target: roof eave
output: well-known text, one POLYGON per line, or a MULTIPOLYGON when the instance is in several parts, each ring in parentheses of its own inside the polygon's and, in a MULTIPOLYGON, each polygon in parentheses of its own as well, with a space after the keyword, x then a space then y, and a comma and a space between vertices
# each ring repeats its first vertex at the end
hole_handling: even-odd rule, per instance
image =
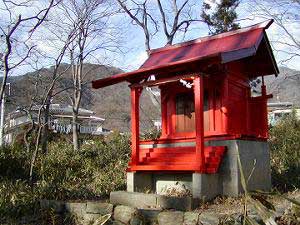
MULTIPOLYGON (((130 80, 136 78, 138 75, 142 78, 151 75, 155 74, 156 75, 167 69, 167 68, 171 70, 172 68, 177 67, 177 71, 178 70, 182 69, 182 66, 190 63, 194 63, 201 60, 201 61, 206 60, 214 60, 220 62, 221 62, 221 54, 217 53, 219 54, 214 54, 204 57, 195 57, 190 59, 178 61, 162 65, 149 67, 145 68, 142 68, 131 72, 118 74, 111 77, 109 77, 93 81, 92 82, 92 86, 94 89, 98 89, 104 87, 112 85, 119 83, 123 81, 127 81, 130 82, 130 80)), ((200 73, 200 68, 199 71, 200 73)))
POLYGON ((257 50, 254 46, 250 48, 239 49, 234 51, 224 52, 221 53, 221 63, 223 64, 234 61, 251 56, 255 55, 257 50))
POLYGON ((274 68, 274 73, 276 77, 277 77, 279 73, 279 69, 274 55, 272 49, 268 38, 266 34, 266 31, 264 31, 264 37, 263 37, 265 42, 266 42, 267 47, 268 51, 269 54, 272 62, 272 64, 274 68))

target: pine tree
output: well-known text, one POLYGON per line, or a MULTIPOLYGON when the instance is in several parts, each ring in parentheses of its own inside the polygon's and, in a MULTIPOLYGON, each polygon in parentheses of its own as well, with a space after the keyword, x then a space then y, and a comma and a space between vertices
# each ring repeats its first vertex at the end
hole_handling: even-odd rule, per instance
POLYGON ((235 21, 237 17, 236 9, 238 6, 240 2, 239 0, 222 0, 218 1, 212 1, 211 3, 205 2, 203 4, 203 8, 201 16, 204 21, 208 26, 210 30, 209 34, 216 34, 237 29, 240 28, 239 24, 235 22, 235 21), (215 4, 215 7, 213 7, 213 4, 215 4))

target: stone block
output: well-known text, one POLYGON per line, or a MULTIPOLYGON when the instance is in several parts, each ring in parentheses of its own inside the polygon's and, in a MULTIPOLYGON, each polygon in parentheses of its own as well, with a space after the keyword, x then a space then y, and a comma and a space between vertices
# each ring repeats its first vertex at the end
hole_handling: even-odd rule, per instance
POLYGON ((168 189, 179 190, 177 191, 182 192, 184 190, 192 192, 192 177, 191 173, 187 174, 177 174, 166 173, 162 174, 153 174, 153 178, 155 185, 155 190, 156 194, 160 194, 164 195, 168 189))
POLYGON ((116 192, 111 192, 110 197, 110 203, 116 205, 126 205, 139 208, 151 208, 156 207, 156 199, 157 195, 153 194, 148 194, 133 192, 118 191, 116 192))
POLYGON ((141 192, 152 191, 153 187, 153 185, 152 174, 143 173, 133 172, 127 172, 127 191, 130 192, 141 192))
POLYGON ((130 192, 134 192, 135 180, 135 173, 133 172, 127 172, 127 191, 130 192))
POLYGON ((220 174, 221 177, 222 175, 222 181, 223 179, 222 185, 223 189, 220 193, 226 196, 238 197, 240 193, 239 180, 240 173, 239 172, 233 173, 233 172, 229 174, 220 174))
POLYGON ((125 224, 130 224, 131 219, 136 215, 138 215, 138 212, 136 208, 134 208, 127 206, 121 205, 119 205, 115 207, 114 214, 113 216, 114 220, 120 221, 121 222, 125 224))
MULTIPOLYGON (((254 171, 251 176, 248 183, 247 189, 251 191, 252 190, 257 190, 270 191, 271 187, 271 177, 270 160, 268 143, 261 141, 251 141, 237 140, 238 148, 239 153, 244 174, 247 179, 254 168, 254 171), (256 162, 254 165, 254 161, 256 162)), ((241 182, 239 176, 239 182, 240 192, 244 192, 240 184, 241 182)))
POLYGON ((130 225, 144 225, 145 223, 143 217, 140 215, 134 215, 131 219, 130 221, 130 225))
POLYGON ((197 225, 201 224, 199 222, 199 214, 201 213, 193 212, 185 212, 184 215, 184 220, 183 225, 197 225))
POLYGON ((139 214, 143 215, 143 216, 145 219, 146 223, 151 225, 153 224, 157 224, 157 217, 160 212, 162 212, 162 210, 160 209, 138 209, 139 213, 139 214))
POLYGON ((193 197, 196 198, 206 201, 213 199, 215 197, 220 194, 221 190, 221 185, 219 181, 219 175, 217 174, 204 174, 194 173, 193 176, 193 197))
POLYGON ((75 216, 79 219, 83 218, 85 213, 86 213, 86 203, 72 202, 68 202, 66 203, 65 204, 65 210, 69 213, 75 216))
POLYGON ((260 190, 269 191, 271 187, 271 182, 270 159, 269 152, 268 143, 264 141, 233 140, 225 140, 223 141, 209 141, 208 144, 210 146, 227 146, 227 150, 222 161, 221 166, 219 170, 219 175, 221 187, 220 194, 231 196, 237 196, 244 191, 243 190, 241 183, 240 173, 238 163, 238 155, 240 156, 241 162, 243 169, 245 177, 249 176, 254 167, 254 171, 248 182, 248 190, 260 190), (256 159, 256 165, 253 164, 256 159))
POLYGON ((166 211, 158 214, 158 224, 161 225, 183 225, 184 213, 180 211, 166 211))
POLYGON ((206 225, 218 225, 219 223, 219 219, 218 215, 214 212, 204 212, 199 215, 199 224, 206 225))
POLYGON ((123 225, 125 224, 119 221, 113 221, 109 224, 114 225, 123 225))
POLYGON ((105 215, 108 214, 112 214, 113 212, 113 204, 102 202, 87 202, 86 211, 88 213, 105 215))
POLYGON ((192 208, 192 198, 190 197, 172 197, 160 195, 158 195, 157 198, 157 207, 164 209, 172 209, 184 211, 191 210, 192 208))
POLYGON ((84 215, 83 213, 83 220, 84 224, 92 224, 98 219, 103 216, 99 214, 89 214, 85 213, 84 215))
POLYGON ((64 211, 65 207, 64 203, 63 201, 49 200, 40 200, 40 207, 43 209, 50 209, 54 210, 54 212, 58 213, 62 213, 64 211))

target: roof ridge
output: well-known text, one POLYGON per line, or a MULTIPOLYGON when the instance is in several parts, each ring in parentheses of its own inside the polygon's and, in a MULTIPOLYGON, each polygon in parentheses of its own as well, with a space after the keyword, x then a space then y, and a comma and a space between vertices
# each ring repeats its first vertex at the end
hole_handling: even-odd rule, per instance
MULTIPOLYGON (((222 33, 210 36, 206 36, 195 39, 188 41, 180 43, 175 44, 173 45, 169 45, 155 49, 149 51, 151 56, 151 54, 178 48, 205 41, 212 40, 225 37, 231 36, 237 34, 242 33, 261 28, 266 29, 272 24, 274 20, 272 18, 271 20, 267 20, 259 23, 235 30, 222 33)), ((142 64, 141 68, 143 66, 142 64)))

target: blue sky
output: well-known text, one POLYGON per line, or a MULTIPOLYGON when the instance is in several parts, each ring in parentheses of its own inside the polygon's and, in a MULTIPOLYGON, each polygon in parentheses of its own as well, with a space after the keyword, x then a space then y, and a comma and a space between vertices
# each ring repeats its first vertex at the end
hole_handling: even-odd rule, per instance
MULTIPOLYGON (((144 38, 142 30, 140 30, 138 26, 130 25, 128 27, 128 33, 126 36, 125 43, 131 50, 124 56, 116 57, 116 65, 121 66, 122 69, 127 70, 132 70, 137 68, 146 60, 147 56, 144 49, 144 38)), ((273 23, 271 27, 267 30, 267 34, 273 48, 273 52, 275 56, 277 63, 281 66, 286 66, 293 69, 300 70, 299 57, 288 61, 289 62, 282 63, 282 60, 288 58, 288 55, 279 50, 294 51, 296 49, 287 49, 286 45, 281 45, 276 42, 279 40, 285 40, 288 44, 289 40, 285 35, 281 28, 274 23, 273 23)), ((248 9, 253 5, 249 5, 248 1, 242 1, 238 9, 238 14, 241 26, 243 27, 252 25, 257 23, 262 22, 268 19, 267 17, 256 16, 252 16, 253 11, 259 9, 248 9)), ((198 38, 200 37, 207 36, 209 31, 206 25, 200 22, 196 22, 183 37, 182 33, 177 36, 174 43, 177 43, 198 38)), ((300 18, 299 21, 287 24, 287 27, 295 37, 300 37, 300 18)), ((152 40, 152 47, 155 48, 161 47, 165 44, 165 39, 164 34, 160 33, 152 40)))
MULTIPOLYGON (((120 27, 118 38, 118 42, 122 47, 122 53, 110 52, 105 53, 101 52, 97 53, 94 57, 90 59, 90 63, 100 63, 112 65, 120 68, 126 71, 130 71, 136 69, 146 60, 147 56, 144 45, 144 35, 140 27, 131 24, 130 18, 123 14, 113 17, 110 22, 120 27)), ((285 45, 279 44, 278 41, 283 41, 288 43, 289 39, 285 36, 283 31, 275 23, 266 31, 271 42, 276 60, 280 67, 280 62, 289 56, 283 51, 295 51, 295 49, 290 49, 285 45)), ((261 16, 252 16, 253 12, 258 15, 261 9, 253 7, 248 0, 242 0, 237 12, 240 21, 240 25, 243 27, 258 23, 266 20, 269 17, 261 16)), ((178 33, 173 43, 178 43, 194 39, 208 35, 208 28, 203 22, 196 22, 190 26, 187 33, 178 33)), ((38 49, 43 51, 49 55, 53 54, 59 47, 59 45, 52 42, 47 41, 45 37, 49 35, 49 30, 42 28, 39 33, 43 34, 34 41, 37 45, 38 49)), ((299 40, 300 34, 300 18, 296 21, 290 21, 286 25, 288 30, 299 40)), ((153 38, 151 42, 151 47, 156 48, 164 46, 166 42, 163 32, 158 32, 153 38)), ((284 65, 294 69, 300 70, 299 57, 288 61, 284 65)), ((13 75, 18 75, 33 70, 31 66, 25 66, 14 71, 13 75)), ((7 16, 0 10, 0 26, 5 20, 7 16)), ((27 8, 23 8, 15 13, 30 14, 30 12, 27 8)), ((291 8, 278 9, 278 13, 282 10, 294 12, 298 9, 290 7, 291 8)), ((192 0, 200 10, 203 1, 192 0)), ((155 0, 149 0, 153 11, 157 6, 155 0)), ((40 64, 47 67, 51 65, 51 61, 45 60, 40 64)), ((267 2, 272 2, 271 3, 281 0, 264 0, 267 2)), ((252 3, 257 0, 251 0, 252 3)), ((167 0, 162 2, 166 4, 167 0)), ((204 0, 207 1, 214 1, 212 0, 204 0)))

